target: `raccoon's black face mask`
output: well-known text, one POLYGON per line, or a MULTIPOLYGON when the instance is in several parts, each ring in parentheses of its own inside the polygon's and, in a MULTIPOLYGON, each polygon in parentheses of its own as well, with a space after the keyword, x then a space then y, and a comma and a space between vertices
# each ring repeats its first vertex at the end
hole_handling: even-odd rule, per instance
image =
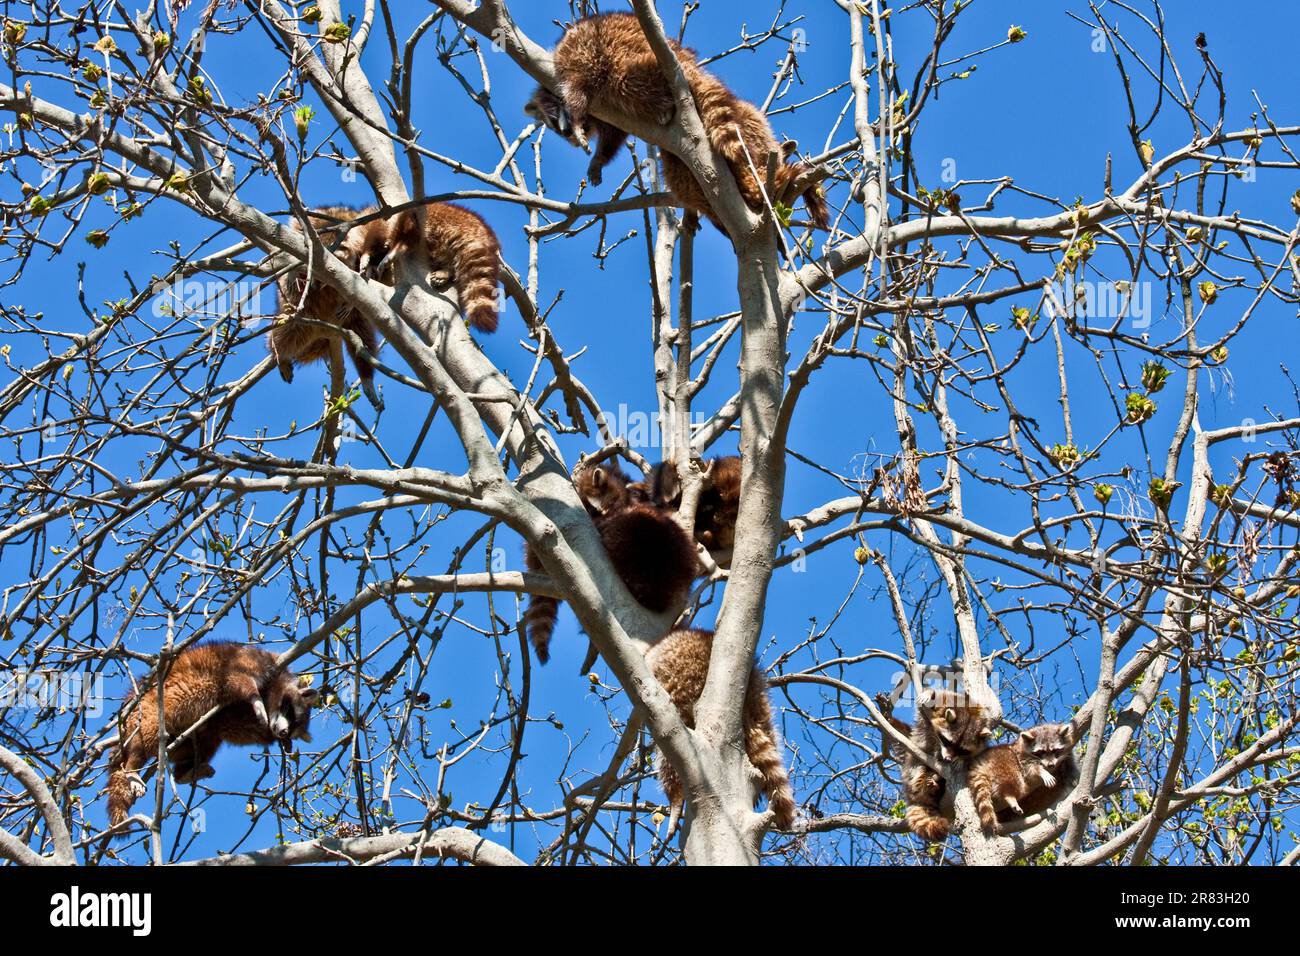
POLYGON ((571 116, 560 98, 545 88, 539 86, 524 108, 526 114, 537 120, 572 144, 578 145, 571 116))
POLYGON ((287 751, 292 749, 294 740, 311 742, 309 728, 312 708, 318 699, 318 692, 313 688, 292 687, 285 695, 277 712, 271 716, 270 724, 272 732, 282 748, 287 751))

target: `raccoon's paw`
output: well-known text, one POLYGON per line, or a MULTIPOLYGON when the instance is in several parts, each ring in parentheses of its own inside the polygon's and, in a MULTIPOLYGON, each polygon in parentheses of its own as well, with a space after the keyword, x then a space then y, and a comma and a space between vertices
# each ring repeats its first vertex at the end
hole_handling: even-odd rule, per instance
POLYGON ((1045 769, 1040 769, 1040 778, 1044 787, 1049 789, 1054 788, 1057 784, 1057 780, 1055 776, 1045 769))
POLYGON ((589 165, 587 171, 587 178, 589 183, 593 186, 600 186, 603 181, 603 176, 599 160, 594 158, 589 165))
POLYGON ((1012 797, 1006 797, 1005 801, 1008 809, 1018 816, 1023 816, 1026 815, 1016 799, 1012 797))
POLYGON ((429 273, 428 280, 431 286, 439 289, 443 289, 451 285, 454 279, 454 273, 449 269, 440 267, 434 269, 429 273))
POLYGON ((133 800, 143 797, 147 791, 146 785, 138 773, 129 773, 126 779, 127 786, 133 800))
POLYGON ((672 121, 676 111, 674 106, 668 106, 659 112, 655 117, 655 121, 662 126, 668 126, 672 121))
POLYGON ((292 362, 286 361, 281 361, 278 365, 279 374, 285 383, 292 383, 294 376, 293 366, 292 362))
POLYGON ((585 131, 580 124, 575 124, 572 130, 571 138, 574 144, 585 151, 590 151, 589 139, 585 131))

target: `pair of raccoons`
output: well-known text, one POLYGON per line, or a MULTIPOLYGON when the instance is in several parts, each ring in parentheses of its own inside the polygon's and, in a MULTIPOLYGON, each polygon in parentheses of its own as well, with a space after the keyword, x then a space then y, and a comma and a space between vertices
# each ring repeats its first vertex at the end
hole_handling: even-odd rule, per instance
MULTIPOLYGON (((646 480, 634 482, 614 463, 580 464, 574 471, 573 482, 600 535, 614 569, 636 601, 655 613, 681 610, 693 581, 703 570, 695 544, 673 516, 680 507, 682 494, 675 463, 668 461, 657 465, 646 480)), ((766 680, 758 666, 750 674, 741 726, 748 759, 759 772, 776 827, 786 830, 794 820, 796 807, 772 717, 766 680)), ((694 709, 707 679, 714 632, 697 629, 676 629, 655 643, 645 655, 651 671, 668 692, 687 726, 694 728, 694 709)), ((695 542, 723 558, 733 545, 740 497, 741 461, 734 455, 709 461, 693 527, 695 542)), ((522 624, 540 662, 546 663, 560 603, 556 598, 533 595, 522 624)), ((659 755, 659 776, 676 820, 684 801, 682 786, 669 762, 659 755)), ((525 563, 530 570, 542 570, 538 556, 528 548, 525 563)))
POLYGON ((223 744, 250 746, 279 744, 286 752, 292 749, 294 739, 309 742, 310 714, 319 694, 291 672, 278 666, 274 655, 257 647, 229 642, 212 642, 189 647, 172 661, 163 681, 162 721, 159 717, 157 686, 146 687, 134 703, 126 705, 118 719, 119 742, 109 764, 108 811, 110 825, 122 824, 135 800, 146 791, 138 773, 158 754, 160 725, 165 730, 169 743, 190 732, 168 751, 176 783, 195 783, 215 774, 210 762, 223 744), (190 730, 214 708, 218 711, 196 730, 190 730))
MULTIPOLYGON (((632 13, 600 14, 579 20, 567 30, 554 51, 556 92, 539 86, 524 110, 568 141, 585 149, 593 136, 597 145, 587 176, 597 186, 604 170, 628 139, 628 133, 592 115, 592 110, 609 109, 663 126, 671 123, 676 112, 674 97, 637 18, 632 13)), ((418 256, 435 282, 454 283, 462 312, 475 329, 491 333, 498 326, 499 240, 481 216, 454 204, 439 203, 381 218, 376 208, 325 207, 310 212, 311 225, 347 266, 367 278, 392 282, 394 262, 403 257, 418 256)), ((790 162, 797 144, 778 143, 766 115, 700 66, 693 50, 672 43, 712 149, 725 161, 746 204, 754 211, 793 205, 795 191, 801 193, 814 226, 828 229, 829 215, 822 187, 809 181, 812 170, 804 163, 790 162), (779 156, 770 195, 766 187, 769 154, 779 156)), ((285 381, 292 382, 295 366, 323 360, 342 363, 339 331, 359 376, 362 390, 377 409, 383 404, 374 386, 373 356, 380 342, 374 327, 335 290, 298 267, 278 280, 282 316, 268 336, 268 346, 285 381)), ((677 202, 694 215, 704 215, 724 229, 686 163, 668 151, 660 151, 664 179, 677 202)))
MULTIPOLYGON (((924 691, 918 701, 914 726, 890 717, 890 722, 922 752, 946 768, 958 762, 966 762, 968 784, 985 832, 998 833, 999 822, 1042 811, 1055 804, 1074 785, 1073 730, 1069 723, 1044 724, 1023 731, 1013 743, 988 748, 998 723, 985 708, 959 694, 931 689, 924 691)), ((927 841, 938 842, 949 836, 950 816, 943 810, 948 780, 904 748, 895 747, 902 759, 904 796, 908 804, 906 819, 911 830, 927 841)))

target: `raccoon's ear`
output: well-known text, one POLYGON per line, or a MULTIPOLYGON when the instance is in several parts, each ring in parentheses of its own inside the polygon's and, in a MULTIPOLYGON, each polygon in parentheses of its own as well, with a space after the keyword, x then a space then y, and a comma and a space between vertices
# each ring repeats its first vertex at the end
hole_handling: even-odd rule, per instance
POLYGON ((783 159, 787 160, 798 151, 798 142, 792 138, 783 142, 780 147, 783 159))
POLYGON ((980 733, 980 737, 984 739, 988 739, 992 737, 994 732, 993 728, 985 726, 981 729, 980 733))
POLYGON ((301 691, 301 697, 302 701, 308 704, 314 705, 319 698, 319 691, 312 687, 307 687, 301 691))
POLYGON ((1020 739, 1023 744, 1030 747, 1035 741, 1035 734, 1034 729, 1029 729, 1031 730, 1022 731, 1020 735, 1020 739))
POLYGON ((597 489, 603 489, 608 483, 608 476, 604 466, 597 466, 593 468, 592 481, 593 486, 597 489))
POLYGON ((943 715, 945 721, 950 722, 955 722, 957 714, 953 708, 949 707, 944 710, 943 715))

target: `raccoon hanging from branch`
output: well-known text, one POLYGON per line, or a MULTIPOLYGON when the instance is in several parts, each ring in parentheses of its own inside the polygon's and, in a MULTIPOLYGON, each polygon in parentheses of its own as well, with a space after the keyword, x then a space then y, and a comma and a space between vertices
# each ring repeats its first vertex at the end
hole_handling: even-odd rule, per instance
MULTIPOLYGON (((782 756, 780 740, 773 721, 766 679, 756 665, 750 675, 742 716, 742 732, 747 758, 761 775, 763 792, 773 813, 773 823, 779 829, 789 829, 795 818, 797 807, 782 756)), ((674 702, 687 727, 695 728, 695 707, 706 683, 714 634, 711 630, 674 630, 646 652, 646 663, 674 702)), ((659 778, 672 809, 668 832, 674 831, 685 799, 681 782, 668 760, 661 753, 656 756, 659 778)))
MULTIPOLYGON (((214 708, 221 708, 209 721, 171 750, 169 757, 177 783, 197 782, 214 774, 210 762, 222 743, 245 746, 277 744, 290 751, 294 740, 309 741, 310 713, 319 696, 317 690, 302 686, 294 674, 277 666, 275 655, 257 647, 227 642, 213 642, 192 646, 177 656, 167 671, 163 686, 163 725, 170 741, 181 735, 214 708)), ((120 716, 120 739, 109 765, 108 814, 110 825, 120 824, 144 788, 137 773, 157 757, 159 738, 157 686, 144 690, 138 701, 120 716)))
MULTIPOLYGON (((353 308, 337 290, 323 282, 308 282, 306 267, 298 267, 291 270, 277 280, 279 299, 279 318, 267 335, 268 350, 275 359, 284 382, 293 383, 295 367, 324 360, 332 365, 341 362, 340 329, 351 334, 341 337, 360 379, 362 390, 374 407, 382 410, 383 404, 374 387, 374 365, 357 348, 357 340, 370 356, 378 350, 379 338, 372 324, 353 308)), ((312 224, 324 245, 353 271, 361 271, 362 257, 370 258, 383 243, 385 227, 378 219, 351 229, 347 224, 356 219, 374 213, 374 208, 360 210, 343 207, 324 207, 311 212, 312 224)), ((295 218, 290 226, 301 233, 303 225, 295 218)))
POLYGON ((500 283, 500 242, 491 227, 476 213, 453 203, 434 203, 417 210, 404 212, 390 219, 384 241, 384 247, 375 267, 378 278, 384 276, 399 257, 415 255, 428 262, 429 270, 436 282, 450 280, 456 288, 460 310, 473 328, 488 333, 496 332, 499 321, 498 287, 500 283))
MULTIPOLYGON (((637 119, 663 126, 671 122, 676 110, 674 95, 636 16, 630 13, 599 14, 579 20, 565 32, 554 52, 556 92, 539 87, 525 106, 525 111, 571 143, 585 149, 593 136, 598 143, 586 174, 592 183, 599 186, 603 169, 616 156, 629 134, 592 115, 592 109, 609 108, 637 119)), ((736 95, 716 77, 698 65, 695 52, 672 42, 713 150, 725 160, 748 207, 759 213, 770 203, 793 206, 792 188, 800 185, 811 167, 789 161, 796 147, 792 142, 780 147, 764 112, 736 95), (771 195, 765 196, 768 156, 775 152, 779 159, 771 195)), ((706 216, 725 232, 722 224, 687 165, 671 153, 660 150, 665 181, 678 202, 689 211, 706 216)), ((801 190, 810 219, 819 229, 829 228, 829 213, 821 186, 813 183, 801 190)))
MULTIPOLYGON (((613 463, 602 463, 593 465, 581 464, 574 470, 573 483, 595 525, 613 567, 628 590, 641 605, 654 613, 663 613, 685 602, 699 562, 689 537, 670 516, 654 506, 630 501, 627 476, 613 463)), ((541 664, 549 661, 549 648, 561 600, 543 595, 531 595, 522 626, 541 664)), ((530 547, 525 554, 527 570, 542 571, 541 561, 530 547)))
MULTIPOLYGON (((395 264, 400 257, 413 256, 425 264, 434 284, 455 283, 460 309, 475 329, 490 333, 497 329, 499 316, 497 289, 500 279, 499 240, 484 220, 472 211, 450 203, 438 203, 381 219, 376 218, 350 228, 347 223, 376 214, 376 207, 358 210, 341 207, 326 207, 312 212, 313 223, 325 244, 350 268, 367 278, 393 284, 395 264)), ((341 359, 338 329, 351 332, 371 356, 377 351, 380 339, 372 324, 327 283, 313 281, 307 289, 306 269, 299 267, 278 280, 281 319, 268 334, 268 347, 285 382, 293 382, 294 367, 325 359, 333 362, 341 359)), ((343 339, 359 376, 363 392, 378 410, 384 406, 374 386, 374 365, 358 351, 350 335, 343 339)), ((293 226, 301 231, 301 224, 295 220, 293 226)))

